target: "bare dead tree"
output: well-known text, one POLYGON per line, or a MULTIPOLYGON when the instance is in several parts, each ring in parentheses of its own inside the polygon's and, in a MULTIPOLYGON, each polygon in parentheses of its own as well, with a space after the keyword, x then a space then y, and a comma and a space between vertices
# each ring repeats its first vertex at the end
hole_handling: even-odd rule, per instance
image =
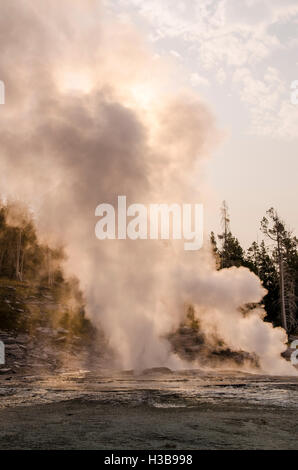
MULTIPOLYGON (((219 235, 219 239, 223 240, 223 247, 225 247, 227 243, 228 234, 230 233, 230 221, 228 205, 227 204, 224 200, 221 209, 221 225, 223 230, 223 234, 219 235)), ((222 263, 221 269, 222 268, 224 268, 228 263, 227 255, 226 250, 223 250, 222 263)))

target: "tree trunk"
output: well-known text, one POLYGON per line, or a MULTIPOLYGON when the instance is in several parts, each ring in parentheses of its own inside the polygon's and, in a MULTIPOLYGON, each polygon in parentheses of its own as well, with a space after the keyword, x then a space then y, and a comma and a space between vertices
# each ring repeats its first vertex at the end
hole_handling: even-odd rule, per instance
POLYGON ((288 330, 287 327, 286 309, 285 306, 285 295, 284 274, 284 269, 282 253, 281 246, 280 237, 279 234, 277 238, 278 250, 279 265, 280 277, 280 291, 281 311, 281 319, 283 327, 287 333, 288 330))
POLYGON ((17 242, 17 248, 16 265, 16 278, 19 280, 21 280, 20 269, 20 261, 21 247, 22 231, 23 230, 19 229, 19 234, 17 242))

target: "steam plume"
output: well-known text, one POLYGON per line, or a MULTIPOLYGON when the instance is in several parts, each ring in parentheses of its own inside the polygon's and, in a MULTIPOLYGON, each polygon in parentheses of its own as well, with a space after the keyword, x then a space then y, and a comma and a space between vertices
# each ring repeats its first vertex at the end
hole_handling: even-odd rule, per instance
POLYGON ((166 243, 158 241, 98 241, 94 234, 95 219, 94 212, 98 203, 107 202, 116 205, 117 195, 126 195, 129 203, 206 203, 206 197, 201 172, 202 164, 219 138, 212 115, 205 105, 191 91, 175 89, 179 79, 173 67, 152 54, 128 20, 112 18, 102 3, 95 0, 40 0, 2 0, 1 5, 0 30, 2 50, 0 61, 1 79, 6 83, 6 106, 1 108, 1 186, 6 195, 17 197, 29 203, 35 210, 40 230, 47 238, 57 238, 64 241, 69 255, 68 269, 79 277, 86 293, 90 316, 102 324, 113 348, 118 352, 119 365, 128 368, 140 368, 164 365, 177 368, 185 366, 172 352, 164 336, 179 325, 183 315, 185 302, 194 302, 207 338, 217 331, 229 347, 258 353, 263 371, 271 373, 290 374, 294 371, 279 355, 285 348, 286 334, 262 321, 263 311, 257 309, 244 318, 238 309, 245 303, 260 301, 265 293, 257 277, 244 268, 216 271, 208 248, 198 253, 185 253, 181 242, 166 243))

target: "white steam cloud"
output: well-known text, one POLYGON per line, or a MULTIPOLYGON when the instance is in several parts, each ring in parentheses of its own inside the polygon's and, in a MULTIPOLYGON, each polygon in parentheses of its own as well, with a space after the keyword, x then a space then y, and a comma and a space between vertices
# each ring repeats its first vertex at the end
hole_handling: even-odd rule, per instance
POLYGON ((295 369, 279 356, 285 348, 286 336, 282 329, 274 329, 262 320, 264 313, 260 308, 243 317, 238 308, 246 303, 261 301, 264 291, 257 277, 244 268, 216 271, 208 248, 199 252, 184 252, 183 242, 141 241, 98 241, 95 236, 95 208, 101 203, 117 204, 117 195, 126 195, 128 203, 206 203, 206 194, 200 166, 219 139, 211 113, 196 95, 186 90, 178 90, 180 79, 172 64, 166 63, 152 53, 127 19, 111 18, 107 7, 97 0, 1 0, 0 32, 2 49, 0 60, 1 79, 6 85, 6 103, 0 112, 1 170, 1 186, 4 194, 26 201, 36 212, 40 231, 48 238, 57 238, 64 241, 69 257, 68 270, 78 276, 86 293, 89 314, 102 325, 122 367, 138 369, 157 366, 186 367, 172 352, 165 335, 177 327, 182 319, 186 302, 194 303, 206 336, 212 338, 217 332, 229 348, 258 354, 263 372, 290 375, 295 369))

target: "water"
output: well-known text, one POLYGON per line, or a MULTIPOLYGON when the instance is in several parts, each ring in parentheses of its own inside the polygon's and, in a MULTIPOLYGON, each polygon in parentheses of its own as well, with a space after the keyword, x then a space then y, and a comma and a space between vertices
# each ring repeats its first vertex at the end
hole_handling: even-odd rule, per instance
POLYGON ((298 398, 298 377, 274 377, 227 371, 216 372, 198 370, 161 373, 149 373, 137 376, 130 372, 101 370, 97 374, 86 371, 60 373, 59 375, 41 375, 0 377, 0 449, 107 449, 111 450, 158 449, 298 449, 298 429, 297 422, 298 398))
POLYGON ((145 405, 158 408, 183 407, 199 407, 205 404, 224 405, 231 403, 235 405, 253 405, 274 406, 298 410, 298 377, 275 377, 227 371, 218 372, 208 372, 191 370, 164 374, 151 372, 144 375, 135 375, 131 372, 104 371, 96 374, 86 371, 68 372, 53 376, 26 376, 0 382, 0 408, 15 406, 30 406, 36 404, 51 403, 73 399, 94 400, 103 404, 132 406, 145 405))

